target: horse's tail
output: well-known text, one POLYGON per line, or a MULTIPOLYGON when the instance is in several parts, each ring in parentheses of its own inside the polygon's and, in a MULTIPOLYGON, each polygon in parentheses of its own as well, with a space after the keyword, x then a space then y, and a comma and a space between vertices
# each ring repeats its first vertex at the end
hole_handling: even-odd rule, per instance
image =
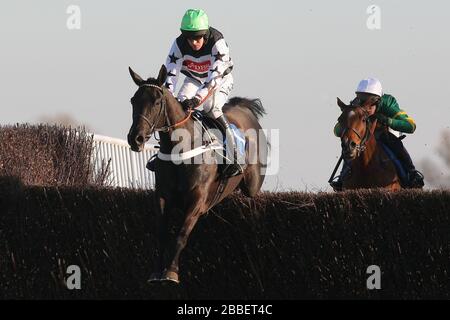
POLYGON ((230 99, 229 98, 228 105, 231 107, 239 105, 240 106, 249 109, 254 115, 257 119, 263 117, 266 113, 261 101, 259 98, 255 99, 251 99, 239 97, 234 97, 230 99))

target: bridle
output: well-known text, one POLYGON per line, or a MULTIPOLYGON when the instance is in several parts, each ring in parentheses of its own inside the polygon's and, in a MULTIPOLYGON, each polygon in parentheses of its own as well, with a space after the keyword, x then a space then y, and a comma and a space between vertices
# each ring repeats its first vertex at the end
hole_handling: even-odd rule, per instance
POLYGON ((170 123, 167 112, 166 100, 164 97, 164 92, 163 88, 157 85, 151 84, 143 84, 139 87, 150 87, 158 89, 161 92, 162 96, 161 106, 158 113, 157 120, 152 124, 148 118, 142 114, 139 115, 139 117, 146 121, 150 128, 150 134, 156 131, 165 133, 169 132, 169 130, 179 126, 185 123, 191 116, 193 110, 189 110, 187 116, 182 120, 172 125, 170 123), (164 113, 167 125, 165 125, 160 128, 155 128, 156 124, 158 124, 161 119, 162 114, 164 113))
MULTIPOLYGON (((157 120, 152 124, 148 118, 142 114, 139 115, 139 117, 146 121, 151 129, 150 134, 156 131, 161 132, 167 133, 172 129, 182 125, 188 121, 191 117, 191 116, 194 111, 193 109, 189 109, 185 118, 178 122, 172 125, 170 123, 167 112, 166 100, 164 97, 164 91, 162 87, 154 84, 143 84, 138 87, 150 87, 158 89, 162 95, 162 100, 160 109, 158 113, 157 120), (164 113, 166 120, 167 125, 165 125, 160 128, 155 128, 156 125, 160 120, 163 113, 164 113)), ((196 107, 201 105, 213 94, 216 89, 216 85, 208 90, 208 94, 200 102, 196 107)))
POLYGON ((371 131, 370 132, 370 127, 372 123, 369 115, 367 111, 363 109, 362 109, 364 113, 364 121, 366 125, 366 128, 363 136, 356 130, 354 128, 350 128, 346 127, 343 131, 341 135, 341 139, 347 132, 347 131, 351 130, 356 134, 360 141, 360 143, 356 145, 357 156, 361 156, 359 155, 366 150, 366 144, 370 137, 371 131))

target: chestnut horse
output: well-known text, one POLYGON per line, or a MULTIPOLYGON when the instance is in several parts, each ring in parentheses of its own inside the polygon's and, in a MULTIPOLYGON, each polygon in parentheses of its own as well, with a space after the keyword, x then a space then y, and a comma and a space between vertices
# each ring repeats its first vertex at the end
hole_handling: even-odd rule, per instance
POLYGON ((341 109, 342 113, 338 120, 343 131, 341 136, 342 156, 345 162, 350 164, 350 174, 346 175, 343 180, 343 189, 374 188, 385 188, 392 191, 401 190, 400 180, 393 162, 387 155, 375 136, 375 130, 388 130, 385 128, 377 128, 377 120, 373 113, 375 110, 374 106, 375 100, 369 98, 360 106, 345 105, 338 97, 338 105, 341 109))
MULTIPOLYGON (((210 159, 201 163, 188 164, 184 163, 177 164, 170 160, 156 159, 155 170, 156 183, 155 187, 157 219, 158 249, 155 260, 155 271, 150 278, 149 282, 164 281, 179 283, 179 263, 180 255, 187 243, 188 238, 199 218, 211 208, 238 188, 247 196, 252 197, 259 191, 264 179, 263 169, 267 162, 267 142, 264 134, 260 134, 261 127, 257 119, 266 113, 260 101, 234 97, 223 109, 229 121, 243 132, 253 131, 259 134, 245 135, 246 145, 246 165, 243 174, 229 178, 223 178, 214 153, 203 155, 210 159), (248 154, 250 149, 258 151, 252 155, 248 154), (256 161, 248 161, 249 157, 257 157, 256 161)), ((130 74, 138 89, 131 100, 133 108, 133 122, 128 135, 128 142, 132 150, 137 152, 142 151, 144 145, 155 131, 159 132, 161 154, 170 154, 179 141, 172 141, 175 129, 181 129, 193 136, 198 127, 191 116, 191 112, 186 113, 181 104, 164 85, 167 77, 167 70, 163 64, 156 80, 151 78, 144 80, 129 67, 130 74)))

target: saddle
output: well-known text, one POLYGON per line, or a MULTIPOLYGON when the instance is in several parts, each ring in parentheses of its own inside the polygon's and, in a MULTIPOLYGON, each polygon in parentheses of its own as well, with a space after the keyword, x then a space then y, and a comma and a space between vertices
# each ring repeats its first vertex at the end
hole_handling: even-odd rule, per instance
POLYGON ((207 129, 217 129, 221 131, 223 136, 225 134, 220 126, 215 119, 212 118, 207 116, 204 111, 195 109, 192 113, 192 117, 194 121, 198 121, 202 123, 207 129))
MULTIPOLYGON (((201 123, 217 141, 218 139, 214 132, 216 130, 220 130, 223 139, 219 142, 223 144, 225 151, 227 142, 225 133, 221 127, 216 120, 208 116, 201 110, 194 110, 192 114, 192 118, 196 121, 201 123)), ((232 123, 229 124, 234 134, 238 152, 239 152, 239 156, 245 155, 245 137, 243 133, 232 123)))
MULTIPOLYGON (((224 160, 224 156, 226 156, 226 149, 227 142, 225 133, 215 119, 209 118, 203 111, 197 110, 193 110, 192 117, 195 122, 199 123, 201 127, 208 131, 211 141, 204 142, 202 146, 190 151, 183 153, 184 159, 188 159, 209 150, 216 150, 218 159, 219 169, 222 173, 225 168, 226 161, 224 160), (217 130, 220 130, 221 134, 221 140, 217 135, 217 130)), ((244 135, 234 124, 230 124, 230 126, 234 135, 237 146, 238 156, 245 157, 246 144, 244 135)), ((155 163, 158 158, 165 160, 173 160, 170 154, 163 154, 159 152, 152 157, 147 163, 146 168, 151 171, 156 171, 155 163)))

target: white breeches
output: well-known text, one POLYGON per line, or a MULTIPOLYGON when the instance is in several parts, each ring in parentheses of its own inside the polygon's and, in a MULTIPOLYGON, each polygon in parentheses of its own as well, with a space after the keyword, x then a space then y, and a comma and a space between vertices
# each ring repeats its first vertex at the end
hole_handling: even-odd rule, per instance
MULTIPOLYGON (((230 93, 233 88, 233 78, 231 73, 219 80, 215 80, 218 82, 216 91, 202 104, 204 112, 210 117, 216 119, 223 114, 222 108, 227 101, 230 93)), ((188 77, 186 77, 182 86, 178 94, 178 99, 182 101, 193 98, 201 86, 199 82, 188 77)))

